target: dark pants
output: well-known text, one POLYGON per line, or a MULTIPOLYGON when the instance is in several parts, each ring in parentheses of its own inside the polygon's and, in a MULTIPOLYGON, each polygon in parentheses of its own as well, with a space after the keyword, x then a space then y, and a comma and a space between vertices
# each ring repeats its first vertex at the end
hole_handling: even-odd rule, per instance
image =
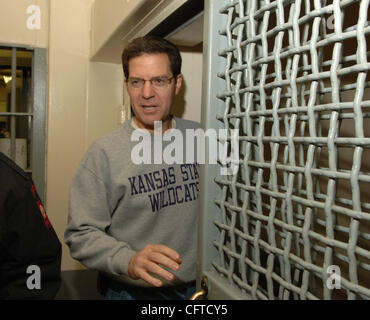
POLYGON ((196 289, 196 283, 197 282, 193 281, 187 284, 180 285, 172 287, 155 288, 149 287, 135 287, 126 285, 113 280, 103 275, 99 274, 98 283, 98 288, 101 294, 103 294, 106 300, 187 300, 195 293, 196 289))

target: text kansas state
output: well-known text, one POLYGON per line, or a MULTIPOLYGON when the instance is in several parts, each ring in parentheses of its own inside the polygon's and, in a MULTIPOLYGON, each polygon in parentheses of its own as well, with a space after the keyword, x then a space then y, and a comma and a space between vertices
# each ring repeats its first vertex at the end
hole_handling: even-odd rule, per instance
POLYGON ((180 165, 181 175, 181 181, 176 181, 175 168, 171 166, 170 167, 143 174, 130 177, 128 179, 130 183, 131 191, 131 195, 134 196, 139 194, 148 193, 148 198, 151 204, 152 212, 156 212, 160 209, 182 203, 196 200, 198 198, 199 188, 199 172, 198 174, 199 164, 195 163, 196 164, 184 164, 180 165))

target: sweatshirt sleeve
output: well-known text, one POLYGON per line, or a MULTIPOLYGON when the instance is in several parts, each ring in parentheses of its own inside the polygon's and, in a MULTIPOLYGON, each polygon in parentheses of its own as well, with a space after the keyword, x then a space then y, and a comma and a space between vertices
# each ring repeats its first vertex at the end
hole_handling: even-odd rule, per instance
POLYGON ((69 218, 65 235, 65 242, 69 246, 72 257, 82 263, 89 268, 119 276, 123 274, 127 275, 129 262, 135 251, 131 249, 128 243, 117 240, 106 233, 111 223, 111 217, 114 206, 115 207, 107 181, 109 181, 109 163, 100 156, 89 157, 89 152, 77 171, 73 179, 70 190, 69 218))

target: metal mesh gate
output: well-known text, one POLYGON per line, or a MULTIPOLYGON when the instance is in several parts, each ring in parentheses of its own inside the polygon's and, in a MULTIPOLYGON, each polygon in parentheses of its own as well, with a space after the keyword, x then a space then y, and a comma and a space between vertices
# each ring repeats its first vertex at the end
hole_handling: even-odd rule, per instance
POLYGON ((212 261, 213 268, 232 284, 255 299, 370 299, 370 95, 369 88, 370 24, 368 20, 369 0, 324 1, 320 0, 236 1, 225 1, 219 15, 227 15, 227 24, 220 27, 220 37, 227 39, 227 47, 220 48, 219 54, 223 57, 225 71, 217 76, 225 80, 223 92, 218 92, 218 98, 224 101, 224 111, 216 116, 226 129, 239 129, 239 161, 237 174, 230 176, 217 176, 216 181, 222 196, 215 201, 222 214, 214 222, 219 232, 213 243, 220 257, 212 261))

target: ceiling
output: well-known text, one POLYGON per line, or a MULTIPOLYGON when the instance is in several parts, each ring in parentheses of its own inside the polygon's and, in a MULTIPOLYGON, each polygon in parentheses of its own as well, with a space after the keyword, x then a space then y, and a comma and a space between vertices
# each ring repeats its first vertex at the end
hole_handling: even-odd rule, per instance
POLYGON ((185 46, 192 47, 197 45, 203 42, 203 23, 204 17, 203 12, 195 17, 190 21, 173 32, 167 37, 167 39, 177 45, 181 46, 185 46))
MULTIPOLYGON (((114 25, 108 20, 111 15, 104 16, 97 13, 99 7, 94 10, 95 13, 92 26, 92 45, 91 60, 96 61, 114 63, 121 63, 121 55, 124 48, 128 42, 137 37, 147 35, 154 35, 166 38, 178 45, 187 50, 197 49, 199 51, 200 44, 203 40, 203 22, 204 0, 154 0, 152 1, 146 1, 134 8, 132 12, 123 16, 116 17, 114 25), (102 33, 102 26, 107 26, 111 25, 107 32, 102 33)), ((97 1, 94 6, 99 5, 104 6, 105 2, 97 1)))

